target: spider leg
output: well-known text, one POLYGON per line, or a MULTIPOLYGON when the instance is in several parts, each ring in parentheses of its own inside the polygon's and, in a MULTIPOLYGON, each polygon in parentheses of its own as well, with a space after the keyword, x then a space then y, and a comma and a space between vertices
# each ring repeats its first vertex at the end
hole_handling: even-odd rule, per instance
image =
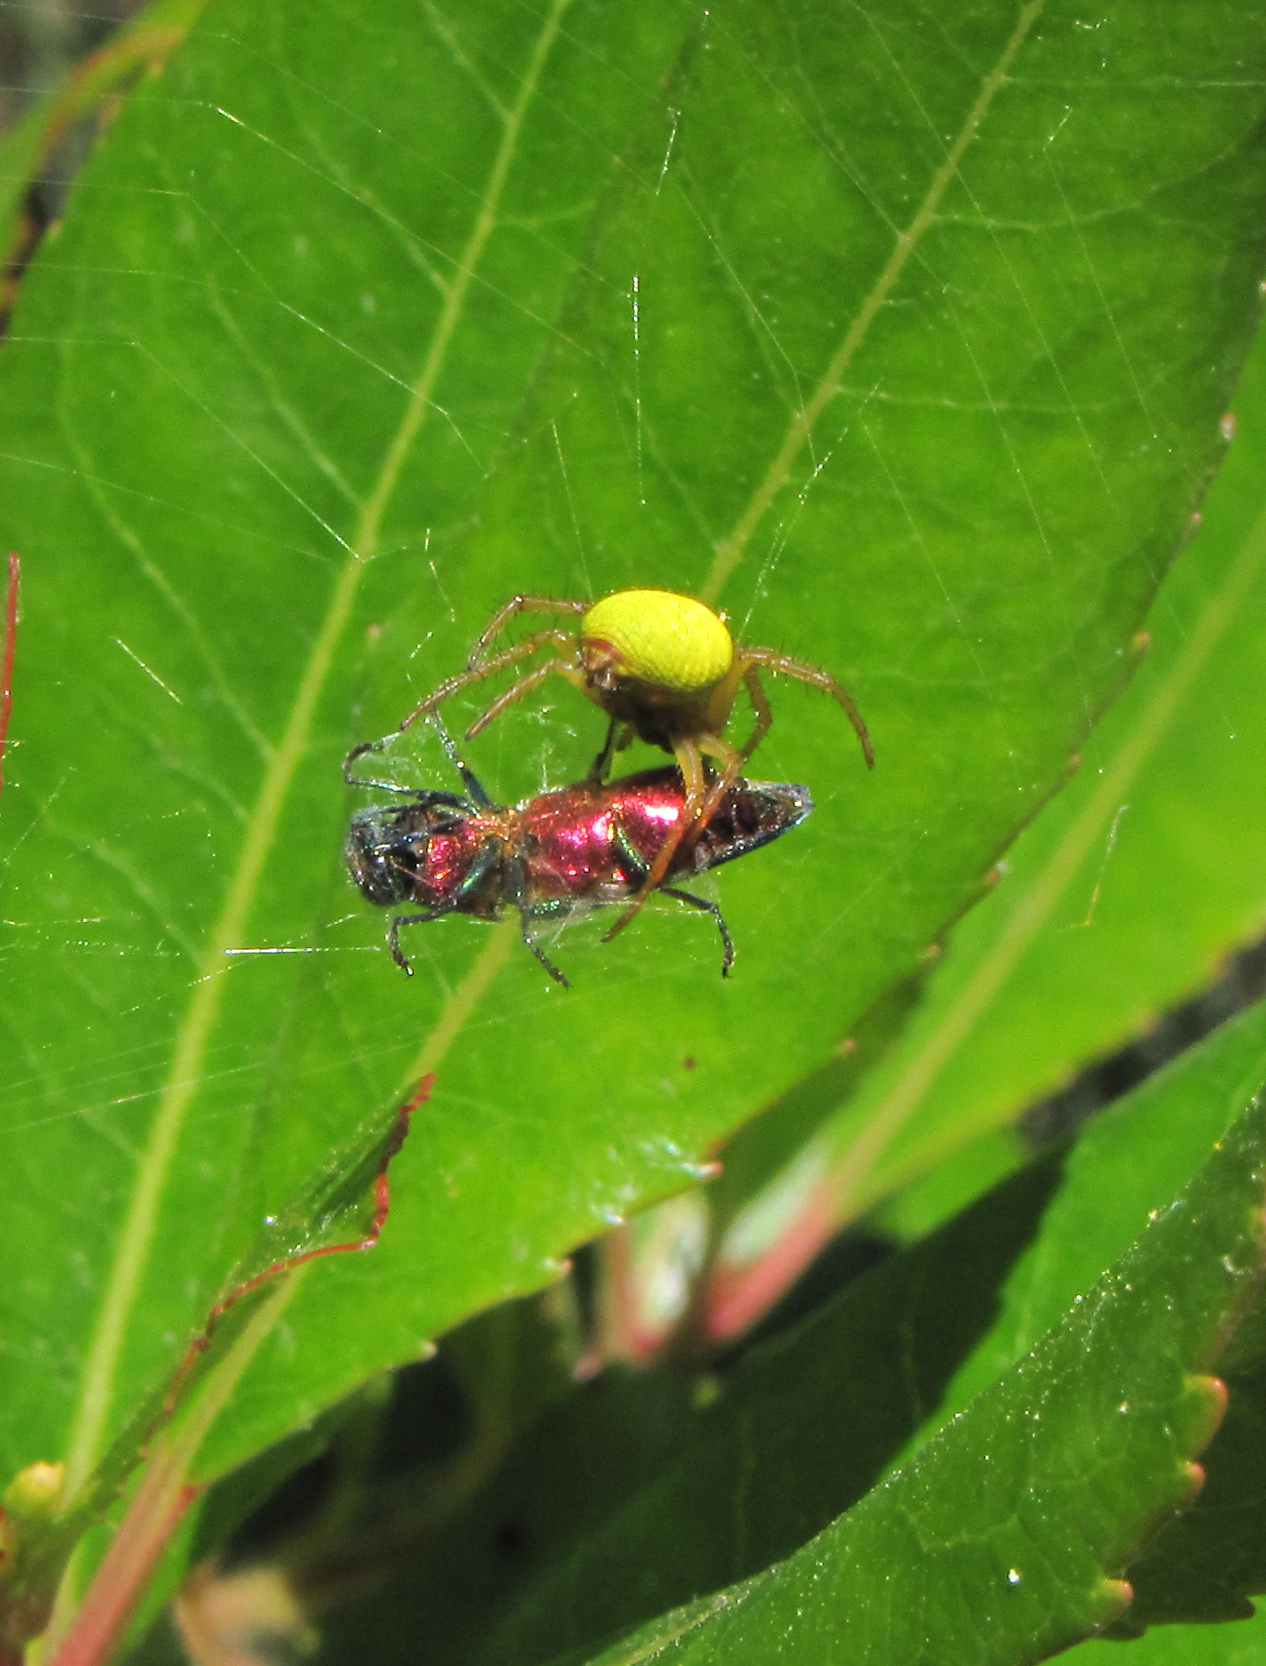
POLYGON ((523 594, 517 594, 506 602, 494 615, 476 643, 469 660, 471 670, 482 662, 484 653, 489 643, 503 630, 512 618, 523 612, 583 614, 590 606, 587 602, 552 598, 523 594))
POLYGON ((718 736, 700 736, 697 743, 701 752, 717 759, 722 765, 720 773, 714 776, 706 797, 687 831, 686 836, 691 847, 711 822, 725 796, 739 777, 744 761, 744 755, 718 736))
POLYGON ((609 942, 629 925, 644 906, 651 893, 660 886, 667 876, 687 834, 692 830, 705 800, 705 778, 701 745, 691 736, 677 736, 674 741, 674 755, 683 780, 685 795, 682 813, 647 869, 635 898, 604 936, 603 942, 609 942))
POLYGON ((723 948, 722 977, 729 977, 735 957, 733 942, 723 915, 718 903, 703 898, 675 887, 663 886, 662 894, 679 900, 695 908, 709 913, 714 917, 721 937, 723 948))
POLYGON ((472 800, 481 807, 491 807, 491 801, 482 785, 461 756, 446 726, 437 713, 433 712, 428 715, 431 723, 437 734, 446 756, 461 778, 472 800))
POLYGON ((786 675, 828 693, 842 707, 858 737, 868 767, 873 768, 875 760, 874 750, 866 725, 852 697, 833 677, 821 669, 782 654, 771 648, 744 648, 741 653, 745 666, 744 678, 751 693, 751 682, 747 681, 749 668, 760 664, 776 675, 786 675))
POLYGON ((582 692, 587 693, 583 675, 576 667, 560 659, 552 659, 520 678, 486 708, 484 712, 467 728, 465 738, 472 739, 486 728, 509 707, 537 688, 552 675, 562 675, 582 692))
MULTIPOLYGON (((664 885, 660 887, 661 894, 672 897, 694 908, 711 914, 716 921, 723 947, 722 976, 728 977, 734 961, 734 947, 726 922, 718 904, 676 887, 664 885)), ((613 842, 621 864, 635 880, 644 880, 652 870, 629 838, 618 816, 613 818, 613 842)))
POLYGON ((772 726, 773 716, 762 682, 754 665, 748 665, 743 671, 743 681, 747 689, 755 717, 755 724, 752 734, 740 751, 740 756, 744 763, 752 755, 772 726))
POLYGON ((549 629, 534 634, 498 654, 446 679, 409 713, 399 726, 401 733, 419 718, 429 714, 460 690, 526 658, 548 645, 561 654, 575 654, 575 639, 564 630, 549 629))

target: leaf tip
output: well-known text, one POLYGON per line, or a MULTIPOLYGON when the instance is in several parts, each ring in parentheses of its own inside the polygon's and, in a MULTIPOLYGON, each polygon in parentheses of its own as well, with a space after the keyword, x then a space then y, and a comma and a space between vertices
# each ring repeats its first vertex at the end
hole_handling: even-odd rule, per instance
POLYGON ((1229 1394, 1226 1383, 1220 1378, 1206 1374, 1194 1374, 1187 1377, 1184 1384, 1182 1441, 1185 1448, 1194 1454, 1202 1451, 1220 1427, 1227 1409, 1229 1394))
POLYGON ((1097 1581, 1090 1594, 1090 1605, 1093 1627, 1099 1630, 1117 1623, 1127 1612, 1134 1600, 1134 1587, 1124 1579, 1104 1577, 1097 1581))

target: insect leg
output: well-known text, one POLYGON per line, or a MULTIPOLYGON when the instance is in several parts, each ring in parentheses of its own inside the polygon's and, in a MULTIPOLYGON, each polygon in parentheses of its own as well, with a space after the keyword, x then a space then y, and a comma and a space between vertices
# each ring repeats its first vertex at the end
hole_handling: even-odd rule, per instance
POLYGON ((479 807, 488 807, 490 802, 477 778, 457 757, 446 731, 442 731, 441 739, 450 758, 458 769, 470 793, 470 798, 435 790, 406 787, 394 782, 357 776, 350 773, 350 767, 360 756, 384 751, 384 740, 364 742, 353 748, 344 760, 343 771, 345 783, 353 788, 366 788, 388 792, 422 801, 433 807, 444 806, 469 817, 479 807))
POLYGON ((523 940, 526 946, 551 977, 563 987, 570 989, 572 985, 570 980, 556 964, 549 958, 536 941, 530 930, 530 920, 547 917, 558 912, 547 905, 527 908, 521 911, 522 930, 523 940))
POLYGON ((409 796, 416 796, 416 789, 402 787, 398 784, 377 779, 355 776, 350 773, 351 765, 358 759, 366 754, 382 752, 385 743, 380 739, 359 744, 349 751, 343 762, 343 776, 346 784, 351 787, 368 788, 409 796))
MULTIPOLYGON (((716 921, 723 945, 722 977, 728 977, 735 957, 733 942, 723 915, 717 903, 672 886, 661 886, 661 892, 694 908, 711 914, 716 921)), ((651 870, 642 855, 632 843, 618 817, 613 817, 613 842, 621 864, 634 880, 643 880, 651 870)))
POLYGON ((677 899, 697 909, 710 913, 716 921, 723 945, 722 977, 729 977, 735 956, 733 942, 723 915, 718 904, 674 887, 664 886, 661 894, 677 899))
POLYGON ((399 931, 406 926, 431 922, 452 913, 461 911, 463 902, 480 884, 499 857, 500 847, 496 840, 488 840, 477 854, 455 895, 443 904, 429 910, 410 915, 398 915, 392 919, 388 933, 388 946, 394 961, 409 976, 413 975, 413 968, 399 945, 399 931))
POLYGON ((572 988, 570 981, 562 971, 545 953, 536 941, 530 927, 534 920, 561 916, 571 911, 565 900, 551 901, 533 904, 526 900, 526 876, 521 860, 511 864, 507 891, 508 899, 519 912, 523 943, 555 981, 565 988, 572 988))
POLYGON ((402 928, 421 923, 428 923, 454 911, 454 904, 447 904, 441 907, 410 915, 397 915, 391 920, 387 940, 392 959, 410 977, 414 976, 412 966, 399 944, 399 933, 402 928))
POLYGON ((430 721, 436 732, 447 758, 460 777, 472 800, 481 807, 491 807, 491 801, 482 785, 461 756, 444 722, 436 712, 430 712, 430 721))
POLYGON ((650 870, 650 865, 641 852, 632 842, 618 813, 613 810, 611 818, 612 841, 617 859, 632 884, 640 884, 650 870))
POLYGON ((416 786, 401 786, 399 781, 376 781, 365 775, 351 775, 351 765, 368 751, 386 751, 381 740, 362 740, 359 746, 354 746, 343 761, 343 778, 348 786, 370 786, 378 793, 400 793, 401 798, 424 798, 438 805, 450 805, 457 810, 467 808, 465 798, 459 798, 453 793, 429 793, 416 786))

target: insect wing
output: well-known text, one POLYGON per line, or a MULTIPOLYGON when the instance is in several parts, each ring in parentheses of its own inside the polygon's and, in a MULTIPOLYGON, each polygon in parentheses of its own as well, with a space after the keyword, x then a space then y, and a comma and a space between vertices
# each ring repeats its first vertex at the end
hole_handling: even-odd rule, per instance
POLYGON ((756 782, 739 780, 725 795, 714 816, 693 845, 691 856, 693 871, 700 872, 717 867, 763 847, 801 824, 814 809, 814 801, 808 788, 799 784, 756 782))

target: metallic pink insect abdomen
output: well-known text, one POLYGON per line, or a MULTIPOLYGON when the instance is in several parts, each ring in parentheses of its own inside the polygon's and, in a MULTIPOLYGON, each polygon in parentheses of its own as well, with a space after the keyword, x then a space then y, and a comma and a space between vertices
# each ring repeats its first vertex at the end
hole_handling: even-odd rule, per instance
POLYGON ((656 771, 648 778, 633 777, 629 782, 617 782, 607 791, 608 802, 619 817, 626 839, 649 864, 682 817, 684 805, 684 790, 675 771, 665 780, 663 771, 656 771))
POLYGON ((547 794, 526 804, 519 813, 531 895, 538 900, 591 897, 601 899, 632 894, 631 876, 620 854, 617 826, 628 843, 648 865, 683 812, 683 793, 678 780, 660 781, 661 771, 649 779, 634 778, 614 789, 579 787, 547 794))

